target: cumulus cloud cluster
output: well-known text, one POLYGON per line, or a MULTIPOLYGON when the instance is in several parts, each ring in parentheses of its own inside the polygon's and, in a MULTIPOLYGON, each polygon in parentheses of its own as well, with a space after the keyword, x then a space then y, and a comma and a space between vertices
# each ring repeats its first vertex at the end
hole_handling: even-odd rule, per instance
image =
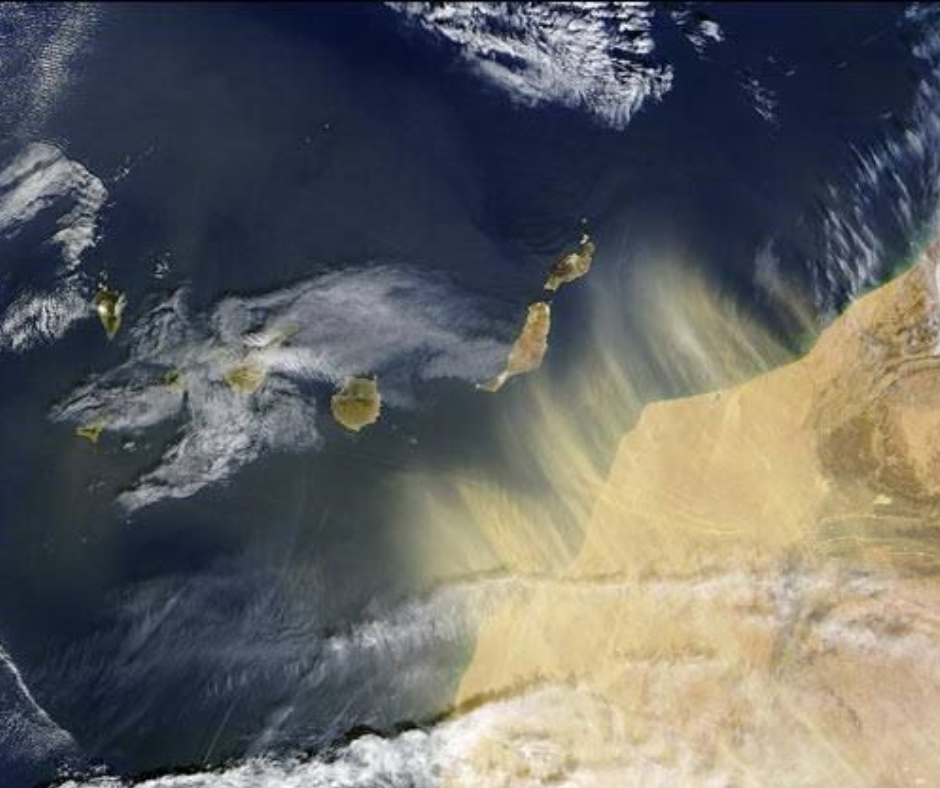
POLYGON ((100 4, 86 3, 56 4, 49 3, 7 2, 0 5, 0 51, 17 55, 0 59, 0 83, 4 88, 0 98, 0 126, 11 125, 22 137, 39 135, 42 126, 53 111, 70 81, 75 64, 98 24, 101 8, 100 4))
MULTIPOLYGON (((652 22, 659 11, 648 2, 464 3, 392 2, 387 5, 438 39, 454 45, 461 56, 478 74, 524 105, 554 104, 586 111, 604 124, 621 130, 646 103, 659 100, 672 88, 674 68, 657 54, 652 22)), ((700 56, 710 46, 725 40, 718 21, 684 3, 669 8, 668 16, 700 56)))
POLYGON ((508 3, 389 3, 391 7, 402 13, 426 31, 457 46, 462 57, 486 79, 507 92, 514 100, 531 105, 550 103, 588 111, 605 123, 621 129, 647 101, 661 98, 671 88, 673 69, 653 56, 655 45, 651 32, 652 7, 645 3, 561 3, 546 4, 508 3))
POLYGON ((0 645, 0 774, 17 784, 31 784, 50 779, 58 766, 70 764, 74 766, 79 765, 78 747, 70 735, 59 727, 37 703, 25 684, 19 671, 4 649, 0 645))
POLYGON ((319 442, 317 397, 353 375, 378 374, 384 400, 392 406, 411 403, 416 383, 439 378, 457 378, 475 382, 493 375, 505 358, 507 346, 480 303, 443 281, 406 268, 379 266, 331 272, 260 297, 227 297, 205 315, 191 313, 182 290, 144 316, 130 333, 130 357, 116 368, 93 378, 52 410, 52 419, 80 425, 101 424, 106 430, 131 435, 179 418, 182 422, 181 435, 156 468, 142 476, 118 501, 132 511, 167 498, 184 498, 227 477, 268 450, 293 451, 310 448, 319 442), (241 387, 232 383, 233 370, 244 370, 260 386, 241 387))
POLYGON ((98 240, 98 217, 109 195, 102 181, 79 163, 70 159, 57 147, 44 143, 32 143, 24 148, 0 173, 0 237, 11 238, 42 214, 57 214, 56 229, 48 241, 59 248, 62 262, 54 277, 51 289, 23 288, 0 314, 0 350, 20 351, 59 338, 77 320, 89 313, 88 300, 80 275, 81 258, 98 240))
POLYGON ((690 3, 674 7, 670 12, 671 17, 686 38, 700 55, 713 43, 721 43, 724 39, 724 34, 716 20, 713 19, 703 12, 693 9, 690 3))

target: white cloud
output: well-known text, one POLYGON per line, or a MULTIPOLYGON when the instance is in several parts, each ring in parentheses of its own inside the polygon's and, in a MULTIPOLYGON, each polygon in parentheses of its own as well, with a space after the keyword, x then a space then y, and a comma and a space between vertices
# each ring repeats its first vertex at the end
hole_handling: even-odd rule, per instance
POLYGON ((0 172, 0 234, 11 236, 46 209, 54 207, 62 213, 57 221, 59 229, 50 240, 61 248, 64 261, 68 268, 75 268, 80 262, 81 255, 97 241, 97 216, 109 195, 102 181, 80 164, 67 158, 57 147, 44 143, 34 143, 29 145, 0 172))
POLYGON ((0 315, 0 348, 17 352, 58 339, 78 320, 90 314, 89 298, 78 277, 82 255, 98 241, 98 217, 109 195, 102 181, 77 162, 69 159, 57 147, 44 143, 34 143, 27 146, 0 171, 0 238, 14 236, 44 212, 56 215, 57 231, 47 240, 61 249, 62 264, 50 289, 27 289, 17 294, 0 315))
POLYGON ((717 22, 702 12, 693 8, 688 4, 673 8, 669 13, 687 40, 699 54, 703 54, 706 49, 712 44, 719 43, 724 40, 724 34, 717 22))
POLYGON ((11 123, 22 137, 38 135, 70 81, 74 64, 93 35, 100 14, 100 5, 91 3, 41 4, 26 2, 0 3, 0 53, 15 52, 17 56, 0 58, 0 82, 4 87, 0 100, 3 120, 11 123))
POLYGON ((59 338, 77 321, 88 315, 90 311, 88 300, 82 293, 69 286, 62 286, 54 292, 43 292, 25 291, 18 296, 0 316, 0 348, 19 352, 30 348, 37 344, 51 342, 59 338))
POLYGON ((646 102, 659 99, 672 87, 672 68, 653 57, 655 46, 651 33, 652 7, 647 3, 582 3, 564 2, 545 4, 515 3, 393 3, 388 5, 408 17, 423 29, 457 46, 463 58, 484 77, 521 103, 532 105, 550 103, 588 111, 603 122, 621 129, 646 102))
POLYGON ((412 270, 384 266, 333 272, 260 297, 223 299, 206 317, 190 315, 181 292, 145 316, 130 333, 130 357, 124 364, 84 385, 52 410, 52 419, 77 424, 106 423, 106 430, 135 434, 177 417, 185 419, 180 438, 165 454, 157 468, 143 476, 119 498, 122 505, 132 511, 164 499, 189 497, 207 486, 227 479, 233 472, 269 450, 298 451, 319 443, 318 409, 309 384, 320 383, 324 395, 350 375, 378 374, 384 402, 390 405, 405 405, 414 399, 413 382, 449 376, 475 382, 491 377, 504 361, 507 345, 480 309, 482 305, 448 285, 412 270), (241 363, 266 374, 265 384, 251 395, 234 390, 224 381, 227 372, 241 363), (172 369, 179 376, 177 384, 167 385, 164 375, 172 369))
POLYGON ((78 764, 78 748, 71 736, 57 725, 37 703, 24 682, 19 671, 4 649, 0 646, 0 772, 9 779, 32 783, 51 778, 56 766, 67 760, 78 764))

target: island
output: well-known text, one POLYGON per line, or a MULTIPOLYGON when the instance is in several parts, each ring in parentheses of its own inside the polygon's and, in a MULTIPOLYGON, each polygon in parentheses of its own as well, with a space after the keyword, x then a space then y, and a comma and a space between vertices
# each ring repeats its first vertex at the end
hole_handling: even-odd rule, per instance
POLYGON ((484 383, 478 384, 478 388, 491 392, 499 391, 512 377, 530 372, 540 367, 548 348, 548 340, 551 324, 551 308, 547 302, 538 302, 529 306, 524 324, 510 351, 505 369, 492 379, 484 383))
POLYGON ((121 326, 123 314, 126 304, 126 300, 123 294, 116 290, 103 286, 96 294, 93 301, 96 310, 109 340, 114 338, 121 326))
POLYGON ((584 233, 581 238, 578 249, 566 255, 556 262, 550 271, 549 276, 543 289, 554 292, 558 290, 564 285, 572 282, 582 277, 588 273, 592 264, 596 246, 587 233, 584 233))
POLYGON ((104 430, 106 425, 102 420, 88 424, 79 426, 75 430, 76 436, 84 438, 93 444, 97 444, 101 434, 104 430))
POLYGON ((381 398, 376 377, 350 377, 339 391, 331 397, 331 409, 333 416, 337 422, 350 431, 358 432, 365 427, 374 423, 379 419, 381 408, 381 398))
POLYGON ((230 388, 238 393, 247 395, 255 393, 265 382, 267 374, 263 368, 249 361, 244 361, 230 368, 223 373, 223 379, 230 388))

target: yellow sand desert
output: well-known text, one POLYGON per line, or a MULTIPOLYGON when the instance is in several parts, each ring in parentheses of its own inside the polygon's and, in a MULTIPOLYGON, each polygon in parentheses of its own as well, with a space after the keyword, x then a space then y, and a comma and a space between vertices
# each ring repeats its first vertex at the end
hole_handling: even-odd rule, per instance
MULTIPOLYGON (((823 332, 807 356, 734 387, 646 406, 634 427, 623 436, 605 478, 597 480, 565 434, 567 418, 587 422, 611 403, 573 413, 548 409, 539 432, 552 435, 560 460, 537 461, 559 470, 559 484, 575 490, 565 505, 578 537, 556 526, 550 507, 485 485, 458 484, 444 496, 429 495, 425 510, 439 521, 457 518, 428 559, 465 574, 468 586, 479 588, 477 640, 454 701, 453 720, 466 722, 465 752, 444 778, 450 787, 476 785, 665 786, 940 786, 940 604, 940 361, 937 354, 936 247, 919 265, 853 304, 823 332)), ((551 445, 532 438, 529 449, 552 454, 551 445)))

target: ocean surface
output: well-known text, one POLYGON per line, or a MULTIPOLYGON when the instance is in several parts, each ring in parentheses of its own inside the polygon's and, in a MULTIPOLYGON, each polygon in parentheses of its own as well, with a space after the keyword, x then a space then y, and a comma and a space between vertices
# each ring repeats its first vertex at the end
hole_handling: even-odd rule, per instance
POLYGON ((809 4, 521 7, 433 4, 56 4, 0 5, 0 504, 0 788, 25 788, 71 776, 73 786, 112 786, 147 777, 151 786, 431 786, 501 711, 497 701, 454 715, 453 697, 474 648, 477 615, 513 580, 432 576, 414 546, 424 527, 410 503, 425 478, 497 479, 522 496, 549 495, 535 466, 517 460, 535 447, 504 437, 536 386, 577 379, 582 361, 601 346, 614 358, 643 347, 657 397, 674 397, 724 382, 718 359, 703 355, 697 374, 671 374, 671 360, 696 338, 642 318, 656 291, 642 288, 672 265, 695 272, 771 330, 792 354, 851 299, 905 264, 930 229, 937 203, 937 32, 929 11, 892 4, 809 4), (498 371, 528 304, 539 299, 547 270, 587 229, 598 248, 590 275, 555 297, 549 353, 542 368, 490 396, 474 387, 498 371), (353 436, 331 420, 329 398, 346 376, 378 373, 385 401, 379 423, 353 436), (243 346, 258 348, 271 383, 252 401, 218 383, 243 346), (104 283, 126 296, 123 327, 109 343, 90 303, 104 283), (810 319, 798 326, 779 305, 782 291, 797 293, 810 319), (105 430, 96 444, 75 436, 76 427, 101 420, 105 430), (605 297, 605 330, 594 320, 598 298, 605 297), (183 373, 185 389, 164 384, 170 372, 183 373), (281 347, 272 338, 279 329, 297 336, 281 347))

